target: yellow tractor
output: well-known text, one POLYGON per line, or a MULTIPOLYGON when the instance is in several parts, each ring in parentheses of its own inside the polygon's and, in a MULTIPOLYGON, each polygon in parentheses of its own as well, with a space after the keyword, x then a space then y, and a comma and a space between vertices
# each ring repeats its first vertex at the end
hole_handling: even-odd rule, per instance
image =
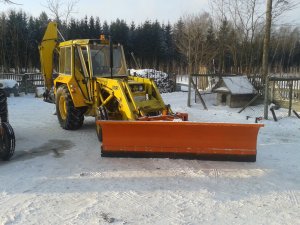
POLYGON ((50 22, 39 47, 42 73, 44 76, 47 98, 49 93, 53 92, 55 101, 58 120, 62 128, 69 130, 79 129, 83 124, 84 116, 92 116, 96 118, 96 127, 98 138, 102 143, 101 152, 102 156, 120 156, 184 158, 210 158, 224 160, 256 161, 256 142, 258 131, 261 125, 257 124, 198 123, 192 122, 187 122, 189 116, 185 113, 173 113, 170 107, 165 104, 153 80, 129 75, 122 45, 116 45, 102 36, 98 39, 83 39, 58 42, 58 31, 56 22, 50 22), (57 75, 55 77, 54 64, 55 59, 59 66, 57 75))

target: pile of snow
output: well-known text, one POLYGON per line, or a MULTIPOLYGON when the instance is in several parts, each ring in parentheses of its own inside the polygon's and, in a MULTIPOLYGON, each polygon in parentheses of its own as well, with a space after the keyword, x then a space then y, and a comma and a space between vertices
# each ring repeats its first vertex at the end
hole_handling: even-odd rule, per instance
POLYGON ((45 92, 45 87, 36 87, 35 96, 37 97, 41 97, 39 98, 43 97, 43 95, 45 92))
POLYGON ((155 70, 153 69, 140 69, 138 70, 132 69, 129 70, 131 76, 137 76, 145 78, 149 78, 154 80, 158 88, 161 93, 165 93, 170 92, 174 90, 174 82, 170 79, 168 74, 164 72, 155 70))
POLYGON ((17 86, 18 86, 18 85, 17 81, 10 79, 0 79, 0 88, 13 88, 17 86))
POLYGON ((19 88, 18 84, 16 80, 8 79, 0 79, 0 87, 2 90, 3 88, 5 92, 7 97, 8 97, 13 94, 15 96, 19 96, 19 88))

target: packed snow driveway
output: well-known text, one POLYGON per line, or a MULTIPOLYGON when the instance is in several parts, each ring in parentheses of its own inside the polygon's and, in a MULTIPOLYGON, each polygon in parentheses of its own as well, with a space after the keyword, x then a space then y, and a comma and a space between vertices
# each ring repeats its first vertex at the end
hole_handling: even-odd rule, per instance
MULTIPOLYGON (((82 129, 75 131, 66 131, 60 128, 54 113, 55 107, 31 96, 8 98, 10 122, 14 129, 16 138, 16 153, 10 162, 0 162, 0 224, 152 224, 300 224, 300 120, 294 117, 281 119, 278 123, 271 121, 263 121, 267 125, 259 132, 257 162, 253 163, 201 161, 193 160, 148 159, 100 158, 100 145, 97 139, 93 118, 87 118, 82 129)), ((206 121, 225 121, 246 122, 246 114, 239 114, 225 107, 216 107, 210 106, 208 111, 201 110, 201 106, 193 106, 190 110, 185 107, 186 93, 163 94, 166 102, 170 102, 175 110, 183 110, 189 112, 191 120, 206 121)))

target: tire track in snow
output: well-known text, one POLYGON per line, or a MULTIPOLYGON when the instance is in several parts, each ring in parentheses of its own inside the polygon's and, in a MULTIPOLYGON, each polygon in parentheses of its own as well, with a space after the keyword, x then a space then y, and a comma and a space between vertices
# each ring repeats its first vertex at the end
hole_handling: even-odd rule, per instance
POLYGON ((185 212, 187 212, 186 208, 188 200, 182 195, 177 194, 173 193, 169 193, 167 196, 169 199, 168 204, 170 205, 174 205, 175 209, 176 207, 176 211, 174 214, 178 216, 173 218, 175 219, 175 220, 181 224, 186 224, 187 222, 187 218, 188 218, 192 217, 185 212))
POLYGON ((18 224, 28 224, 32 220, 28 219, 34 211, 34 205, 33 200, 34 202, 34 197, 26 197, 17 195, 12 198, 9 198, 5 204, 7 209, 8 210, 4 211, 5 217, 4 215, 4 220, 0 222, 5 225, 18 224))
POLYGON ((286 192, 289 198, 291 203, 296 206, 299 206, 299 202, 297 197, 295 193, 295 191, 291 190, 289 190, 286 192))
POLYGON ((287 208, 296 207, 300 206, 299 201, 297 195, 297 193, 293 190, 289 190, 291 189, 286 188, 286 190, 282 191, 279 190, 274 193, 272 198, 275 202, 278 209, 287 208))
POLYGON ((209 198, 208 193, 204 192, 184 192, 181 191, 177 192, 172 192, 168 193, 167 198, 168 196, 168 203, 174 207, 172 208, 176 208, 175 213, 174 211, 173 215, 176 215, 176 220, 173 224, 194 224, 194 223, 190 221, 197 221, 197 224, 202 224, 206 221, 203 220, 203 216, 205 212, 210 206, 206 204, 205 205, 204 199, 209 198))
POLYGON ((93 193, 92 196, 88 198, 84 197, 80 195, 79 196, 73 195, 72 195, 69 197, 68 198, 70 202, 70 205, 72 205, 73 211, 70 211, 65 215, 64 216, 65 219, 71 223, 69 224, 74 224, 80 216, 81 215, 85 213, 89 208, 94 207, 97 203, 96 197, 93 198, 93 193))
MULTIPOLYGON (((143 199, 148 196, 144 196, 133 191, 128 191, 130 192, 116 193, 118 194, 114 197, 117 197, 117 199, 123 199, 125 203, 130 203, 131 207, 138 209, 145 208, 147 208, 146 212, 150 214, 151 214, 152 218, 148 218, 151 219, 155 218, 159 219, 160 215, 158 211, 153 206, 149 204, 145 205, 143 199)), ((150 220, 149 222, 151 222, 150 220)))
POLYGON ((173 213, 167 217, 169 217, 169 220, 172 219, 174 220, 172 221, 168 221, 172 224, 186 224, 187 222, 187 218, 190 218, 190 214, 186 214, 187 210, 186 211, 187 202, 189 201, 186 197, 181 194, 172 192, 167 192, 164 196, 164 202, 166 203, 164 207, 165 208, 175 208, 175 212, 171 212, 173 213))
POLYGON ((212 177, 216 180, 218 180, 220 176, 220 171, 217 169, 213 169, 209 170, 209 174, 208 172, 209 177, 212 177))
POLYGON ((160 193, 162 196, 158 197, 159 201, 157 205, 149 204, 145 204, 147 200, 152 198, 153 194, 152 192, 144 195, 138 193, 133 191, 118 193, 111 195, 117 201, 121 204, 121 202, 126 202, 126 208, 133 210, 142 211, 143 217, 146 221, 142 221, 147 224, 153 224, 155 220, 156 222, 160 220, 162 224, 181 224, 186 222, 180 218, 179 214, 181 214, 177 207, 183 211, 183 207, 177 206, 178 202, 177 198, 171 197, 169 192, 164 194, 160 193), (176 213, 161 214, 159 208, 170 209, 170 210, 164 210, 170 212, 173 207, 177 208, 176 213))

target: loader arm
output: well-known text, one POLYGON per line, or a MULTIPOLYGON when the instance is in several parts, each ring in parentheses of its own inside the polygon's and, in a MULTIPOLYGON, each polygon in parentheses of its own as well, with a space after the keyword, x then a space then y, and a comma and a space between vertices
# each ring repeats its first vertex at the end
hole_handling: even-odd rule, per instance
POLYGON ((44 77, 45 85, 45 87, 49 92, 53 85, 53 54, 55 49, 56 49, 58 41, 58 36, 57 23, 55 22, 50 22, 48 25, 45 33, 41 43, 39 46, 40 57, 41 67, 41 71, 44 77))

